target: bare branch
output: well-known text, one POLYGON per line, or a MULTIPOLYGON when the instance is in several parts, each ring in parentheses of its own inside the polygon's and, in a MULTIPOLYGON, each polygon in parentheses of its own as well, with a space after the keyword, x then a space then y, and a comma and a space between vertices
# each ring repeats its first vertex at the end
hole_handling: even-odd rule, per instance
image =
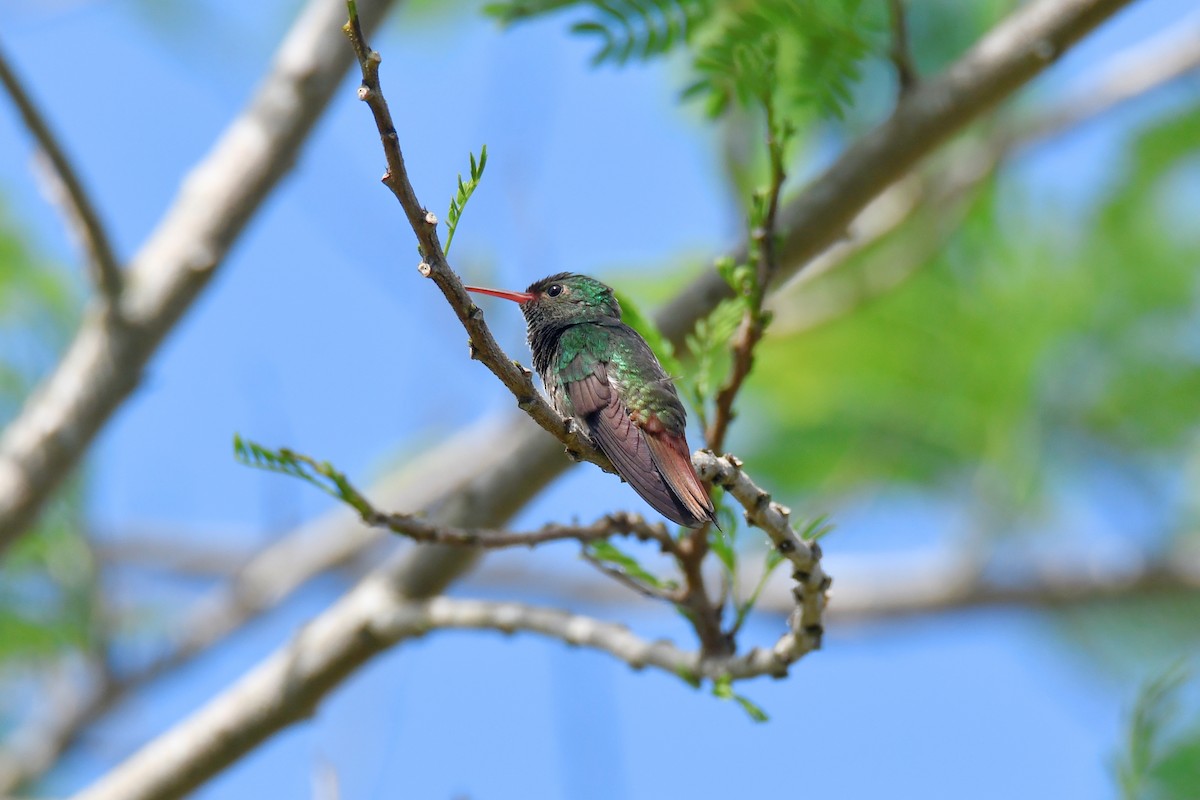
MULTIPOLYGON (((1192 593, 1200 588, 1200 555, 1192 547, 1164 554, 1132 554, 1100 564, 1088 553, 1053 559, 1030 556, 1027 561, 1009 566, 1000 579, 989 570, 980 570, 978 558, 957 557, 923 558, 898 571, 894 563, 885 565, 876 560, 863 559, 846 563, 849 574, 844 582, 839 574, 838 588, 830 602, 829 613, 840 621, 875 621, 992 606, 1020 606, 1048 609, 1077 607, 1107 601, 1176 593, 1192 593)), ((764 598, 762 607, 785 612, 789 600, 779 584, 764 598)))
POLYGON ((77 173, 45 120, 0 48, 0 80, 16 106, 27 128, 48 160, 55 176, 65 193, 65 208, 73 227, 80 231, 93 282, 108 312, 119 318, 119 306, 122 287, 122 273, 105 228, 77 173))
POLYGON ((554 541, 572 540, 584 543, 616 536, 633 536, 642 541, 657 541, 665 552, 674 552, 676 545, 663 524, 650 525, 639 515, 627 512, 614 512, 587 526, 551 523, 536 531, 516 532, 482 529, 467 529, 441 525, 410 515, 375 512, 363 516, 367 524, 383 527, 419 542, 449 546, 494 549, 517 547, 530 547, 554 541))
POLYGON ((898 94, 903 97, 917 85, 919 78, 913 61, 910 47, 905 4, 905 0, 888 0, 892 39, 888 54, 896 71, 898 94))
POLYGON ((519 407, 540 426, 564 444, 569 454, 577 460, 586 460, 609 472, 615 471, 607 457, 593 445, 589 438, 566 420, 543 398, 534 385, 531 371, 504 353, 486 325, 482 311, 477 307, 448 263, 437 234, 437 218, 420 203, 410 182, 392 117, 379 80, 380 55, 369 47, 359 24, 354 2, 349 0, 350 18, 344 29, 352 44, 364 79, 357 95, 372 111, 381 139, 388 168, 382 180, 397 198, 417 239, 423 260, 419 267, 420 273, 434 281, 468 333, 472 358, 480 361, 513 393, 519 407))
MULTIPOLYGON (((277 51, 271 69, 246 109, 234 120, 206 158, 188 175, 171 207, 130 264, 122 297, 122 325, 113 326, 100 314, 87 316, 59 365, 0 436, 0 552, 27 528, 44 502, 76 464, 99 429, 138 384, 144 368, 164 338, 210 280, 239 234, 271 189, 295 163, 301 146, 352 60, 339 31, 341 10, 335 2, 311 0, 277 51)), ((362 0, 362 15, 368 26, 379 22, 390 0, 362 0)))

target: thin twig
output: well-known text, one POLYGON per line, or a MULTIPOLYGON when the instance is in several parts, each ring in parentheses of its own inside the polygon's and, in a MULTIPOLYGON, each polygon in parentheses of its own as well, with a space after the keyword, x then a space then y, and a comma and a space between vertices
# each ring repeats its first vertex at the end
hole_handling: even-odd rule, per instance
POLYGON ((46 156, 66 196, 66 208, 73 227, 80 231, 93 282, 102 297, 106 310, 115 318, 119 318, 119 306, 123 280, 120 267, 103 224, 78 175, 48 124, 23 86, 0 47, 0 80, 16 106, 25 125, 46 156))
POLYGON ((381 139, 388 167, 382 181, 397 198, 416 237, 423 260, 419 266, 420 273, 435 282, 469 334, 471 356, 485 365, 515 396, 518 406, 540 426, 563 443, 572 458, 588 461, 609 472, 615 472, 608 458, 593 445, 589 438, 564 419, 540 394, 533 383, 531 371, 509 357, 499 346, 485 322, 482 311, 476 306, 447 261, 437 233, 437 217, 420 203, 409 179, 395 126, 379 80, 380 55, 369 47, 359 23, 354 0, 348 0, 349 19, 344 29, 352 45, 362 73, 362 83, 357 96, 370 107, 381 139))
POLYGON ((769 162, 769 176, 765 199, 766 205, 760 226, 750 232, 751 254, 755 257, 755 282, 747 287, 750 297, 731 349, 732 361, 730 375, 717 393, 713 417, 705 436, 708 448, 717 453, 722 451, 728 429, 735 415, 734 404, 739 391, 753 368, 755 348, 762 337, 770 316, 763 311, 763 301, 767 293, 767 287, 778 270, 777 224, 782 189, 786 176, 784 163, 785 133, 780 129, 772 99, 768 96, 763 98, 766 121, 766 140, 769 162))
POLYGON ((413 515, 391 514, 373 511, 362 518, 368 524, 385 528, 418 542, 455 546, 495 549, 518 547, 530 547, 556 541, 573 540, 583 543, 605 539, 614 536, 632 536, 642 541, 656 541, 665 552, 675 552, 676 544, 662 524, 650 524, 639 515, 626 512, 613 512, 586 526, 551 523, 538 530, 527 532, 457 528, 438 524, 413 515))
POLYGON ((903 97, 917 85, 919 78, 913 60, 910 46, 905 4, 905 0, 888 0, 889 5, 891 32, 891 45, 888 53, 896 72, 899 97, 903 97))
POLYGON ((753 648, 740 656, 706 657, 700 652, 683 650, 667 640, 644 640, 622 625, 603 621, 554 608, 542 608, 516 603, 501 603, 440 597, 433 600, 396 607, 378 619, 372 630, 380 636, 412 638, 430 631, 452 629, 495 630, 506 633, 535 632, 570 644, 604 651, 635 669, 652 667, 693 680, 744 680, 766 675, 780 677, 809 650, 795 647, 790 634, 786 634, 771 649, 753 648))
MULTIPOLYGON (((783 184, 786 179, 784 162, 787 133, 777 118, 773 98, 768 93, 761 98, 765 121, 769 171, 767 188, 763 196, 764 208, 760 221, 756 210, 752 216, 754 229, 750 231, 750 254, 753 260, 754 279, 746 282, 743 290, 748 293, 747 305, 732 344, 730 374, 717 393, 711 421, 705 433, 707 447, 714 452, 721 452, 730 425, 735 416, 734 406, 737 396, 753 368, 755 348, 762 338, 771 315, 762 308, 769 283, 778 270, 777 222, 783 184)), ((687 559, 681 563, 688 587, 685 603, 691 609, 705 654, 722 654, 733 651, 735 630, 722 631, 721 624, 726 594, 715 604, 708 595, 701 567, 709 549, 710 524, 705 524, 691 533, 688 538, 687 559)))

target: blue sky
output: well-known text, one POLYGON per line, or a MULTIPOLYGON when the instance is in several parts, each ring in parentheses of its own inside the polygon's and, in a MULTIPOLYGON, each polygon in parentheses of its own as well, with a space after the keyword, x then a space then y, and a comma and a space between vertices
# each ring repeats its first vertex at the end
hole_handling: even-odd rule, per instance
MULTIPOLYGON (((831 630, 824 650, 801 663, 787 682, 756 681, 744 690, 772 714, 770 725, 754 726, 738 710, 660 674, 638 675, 604 657, 529 638, 447 633, 401 648, 371 664, 331 697, 314 720, 283 733, 200 792, 201 798, 306 797, 316 765, 327 764, 340 778, 344 797, 578 798, 747 795, 765 790, 839 797, 1092 797, 1113 793, 1106 759, 1116 745, 1133 685, 1093 671, 1051 623, 1030 612, 994 610, 831 630)), ((329 459, 362 482, 398 457, 512 402, 465 350, 465 337, 431 286, 417 275, 414 245, 394 199, 378 183, 383 161, 370 119, 349 78, 293 173, 266 203, 209 289, 152 363, 143 386, 107 427, 89 462, 88 512, 106 536, 131 531, 258 543, 328 507, 308 486, 236 466, 229 445, 234 432, 329 459)), ((401 13, 374 40, 417 192, 441 214, 469 153, 488 143, 489 169, 455 239, 455 264, 471 280, 515 288, 561 268, 611 276, 690 256, 695 270, 739 239, 709 133, 674 100, 682 77, 669 66, 589 70, 590 44, 566 37, 557 20, 501 32, 477 15, 430 25, 401 13)), ((160 20, 146 3, 89 1, 29 4, 0 0, 2 40, 84 172, 124 257, 148 234, 188 169, 245 101, 297 4, 209 0, 160 20)), ((220 690, 345 591, 344 581, 327 577, 214 652, 120 708, 94 732, 51 783, 55 792, 78 786, 220 690)), ((1143 104, 1037 151, 1018 165, 1019 179, 1052 196, 1067 174, 1101 182, 1131 124, 1152 109, 1143 104)), ((59 222, 30 179, 25 138, 8 113, 0 116, 0 193, 42 251, 65 263, 76 260, 59 222)), ((1047 82, 1072 84, 1107 53, 1185 14, 1191 0, 1145 0, 1057 66, 1047 82)), ((584 518, 636 501, 630 491, 594 471, 577 468, 520 516, 527 525, 568 514, 584 518)), ((846 519, 828 549, 835 574, 837 550, 871 549, 880 543, 878 514, 846 519)), ((524 328, 517 309, 496 305, 488 317, 503 345, 524 358, 524 328)), ((649 636, 682 633, 675 619, 647 613, 631 621, 649 636)), ((568 549, 529 557, 548 569, 579 569, 568 549)), ((767 617, 747 631, 756 642, 775 638, 781 622, 767 617)))

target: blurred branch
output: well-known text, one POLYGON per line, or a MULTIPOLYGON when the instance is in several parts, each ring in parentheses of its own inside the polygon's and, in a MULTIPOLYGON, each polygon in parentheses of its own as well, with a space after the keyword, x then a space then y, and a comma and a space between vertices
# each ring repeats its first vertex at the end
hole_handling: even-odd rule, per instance
POLYGON ((887 54, 895 69, 897 80, 898 94, 902 97, 910 91, 918 82, 918 74, 914 65, 911 53, 906 15, 905 0, 888 0, 891 30, 891 45, 887 54))
MULTIPOLYGON (((1200 591, 1200 551, 1185 549, 1152 555, 1128 554, 1098 564, 1090 552, 1064 554, 1052 559, 1030 556, 1023 559, 1006 559, 1003 568, 990 566, 977 553, 946 553, 873 556, 840 556, 830 564, 839 576, 835 587, 830 590, 824 616, 828 627, 856 623, 872 623, 995 607, 1053 610, 1160 595, 1189 594, 1200 591)), ((631 596, 604 581, 583 579, 576 575, 566 576, 511 564, 482 569, 469 582, 471 586, 491 590, 536 582, 542 592, 569 602, 601 606, 629 605, 631 596)), ((781 576, 770 580, 755 607, 759 611, 788 614, 795 607, 790 583, 781 576)), ((758 570, 747 570, 741 581, 748 585, 759 578, 758 570)))
POLYGON ((130 568, 156 571, 178 577, 227 579, 233 577, 257 555, 253 549, 241 543, 220 544, 212 541, 200 531, 178 529, 158 534, 136 531, 120 534, 105 534, 104 540, 95 543, 96 556, 104 568, 130 568))
POLYGON ((1146 39, 1125 49, 1107 61, 1088 82, 1090 86, 1087 90, 1075 92, 1073 98, 1053 104, 1045 112, 1028 122, 1016 125, 1009 135, 1016 147, 1025 147, 1064 133, 1125 103, 1143 96, 1188 74, 1200 70, 1200 14, 1193 13, 1189 19, 1170 27, 1163 33, 1146 39))
MULTIPOLYGON (((192 170, 169 209, 125 272, 121 326, 109 325, 101 314, 88 315, 60 363, 45 383, 28 398, 22 410, 0 435, 0 552, 27 528, 45 501, 77 463, 99 429, 138 384, 147 362, 213 275, 241 231, 271 189, 295 163, 300 148, 352 60, 339 33, 341 8, 329 0, 311 0, 277 50, 272 66, 247 108, 233 121, 205 159, 192 170)), ((362 15, 369 25, 379 22, 390 0, 362 0, 362 15)))
POLYGON ((350 18, 344 29, 352 45, 362 72, 362 83, 357 96, 370 107, 380 135, 387 165, 382 181, 394 194, 402 207, 417 240, 423 260, 419 266, 421 274, 434 281, 468 333, 471 356, 485 365, 515 396, 518 406, 540 426, 564 444, 569 454, 575 459, 589 461, 609 472, 615 472, 608 458, 593 445, 589 437, 565 420, 537 391, 530 371, 505 353, 492 335, 479 308, 475 304, 448 263, 437 234, 437 217, 420 204, 409 179, 395 126, 379 80, 380 55, 366 43, 354 2, 349 0, 350 18))
POLYGON ((45 120, 0 48, 0 80, 17 108, 25 125, 48 160, 59 185, 65 195, 63 206, 71 226, 80 232, 93 283, 100 294, 105 311, 119 320, 122 273, 108 236, 97 212, 77 173, 45 120))
MULTIPOLYGON (((843 582, 830 602, 830 614, 841 620, 877 620, 938 613, 988 606, 1022 606, 1038 608, 1059 608, 1161 593, 1194 591, 1200 588, 1200 557, 1195 552, 1185 557, 1176 554, 1145 560, 1134 557, 1103 565, 1095 563, 1087 554, 1052 561, 1033 559, 1000 577, 979 569, 978 560, 966 558, 945 559, 899 571, 894 564, 869 566, 864 562, 843 582)), ((783 611, 786 597, 780 586, 760 601, 760 607, 783 611)))
POLYGON ((891 292, 924 265, 958 223, 973 192, 1011 158, 1036 145, 1068 133, 1117 108, 1200 69, 1200 16, 1188 24, 1131 46, 1111 57, 1086 84, 1064 101, 1055 102, 1032 117, 1005 122, 983 140, 964 142, 946 164, 924 175, 911 175, 888 189, 858 216, 847 239, 834 245, 773 295, 770 305, 777 315, 777 327, 786 334, 807 331, 850 314, 875 298, 891 292), (824 289, 814 287, 813 280, 832 271, 911 220, 919 212, 929 217, 937 234, 920 238, 914 245, 873 260, 849 291, 845 285, 824 289))

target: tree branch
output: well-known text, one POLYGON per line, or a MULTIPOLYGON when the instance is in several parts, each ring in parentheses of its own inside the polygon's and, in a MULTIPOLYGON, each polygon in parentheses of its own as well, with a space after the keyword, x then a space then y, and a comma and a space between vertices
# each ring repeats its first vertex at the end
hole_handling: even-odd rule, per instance
POLYGON ((65 196, 64 208, 72 227, 80 232, 92 279, 107 312, 119 319, 122 273, 105 228, 78 175, 50 128, 0 48, 0 80, 17 108, 26 127, 48 160, 65 196))
POLYGON ((891 45, 887 53, 896 71, 898 95, 902 98, 917 85, 919 78, 913 62, 910 46, 905 4, 904 0, 888 0, 891 30, 891 45))
MULTIPOLYGON (((44 502, 77 463, 100 428, 140 381, 142 371, 161 343, 215 273, 225 255, 266 195, 294 164, 302 144, 352 60, 339 33, 341 8, 328 0, 311 0, 279 47, 270 70, 248 107, 234 120, 206 158, 189 175, 166 214, 130 264, 122 297, 122 326, 109 325, 103 314, 88 315, 52 376, 28 398, 21 412, 0 435, 0 552, 12 543, 32 521, 44 502)), ((362 14, 369 27, 380 20, 390 0, 362 0, 362 14)))
POLYGON ((433 280, 469 334, 471 356, 485 365, 513 394, 520 409, 527 413, 536 423, 564 444, 572 458, 589 461, 607 472, 615 472, 608 458, 591 443, 590 439, 556 411, 535 388, 531 371, 504 353, 486 325, 482 311, 477 307, 448 263, 437 234, 437 217, 420 203, 410 182, 392 117, 379 80, 380 55, 369 47, 359 22, 354 0, 349 0, 350 18, 344 29, 351 43, 360 66, 363 80, 357 96, 370 107, 381 139, 388 167, 381 181, 394 193, 402 207, 417 240, 423 260, 419 266, 421 274, 433 280))
POLYGON ((734 416, 733 405, 742 386, 753 367, 755 348, 763 335, 770 316, 763 311, 763 302, 772 279, 779 269, 777 238, 778 213, 783 185, 786 179, 784 151, 789 133, 783 127, 789 123, 777 119, 772 100, 769 96, 763 99, 766 125, 766 143, 769 167, 768 186, 765 192, 765 207, 760 220, 752 219, 752 228, 749 232, 750 252, 754 274, 753 282, 746 281, 742 290, 749 294, 748 304, 733 342, 730 375, 717 393, 712 422, 705 433, 708 449, 718 453, 722 451, 726 434, 734 416))
POLYGON ((472 528, 467 529, 441 525, 411 515, 401 514, 390 514, 374 511, 363 516, 367 524, 385 528, 418 542, 450 546, 486 549, 499 549, 517 547, 530 547, 555 541, 572 540, 584 543, 605 539, 616 535, 633 536, 642 541, 654 541, 659 543, 664 552, 675 552, 675 542, 662 524, 650 525, 639 515, 627 512, 614 512, 587 526, 550 523, 538 530, 527 532, 516 532, 472 528))

